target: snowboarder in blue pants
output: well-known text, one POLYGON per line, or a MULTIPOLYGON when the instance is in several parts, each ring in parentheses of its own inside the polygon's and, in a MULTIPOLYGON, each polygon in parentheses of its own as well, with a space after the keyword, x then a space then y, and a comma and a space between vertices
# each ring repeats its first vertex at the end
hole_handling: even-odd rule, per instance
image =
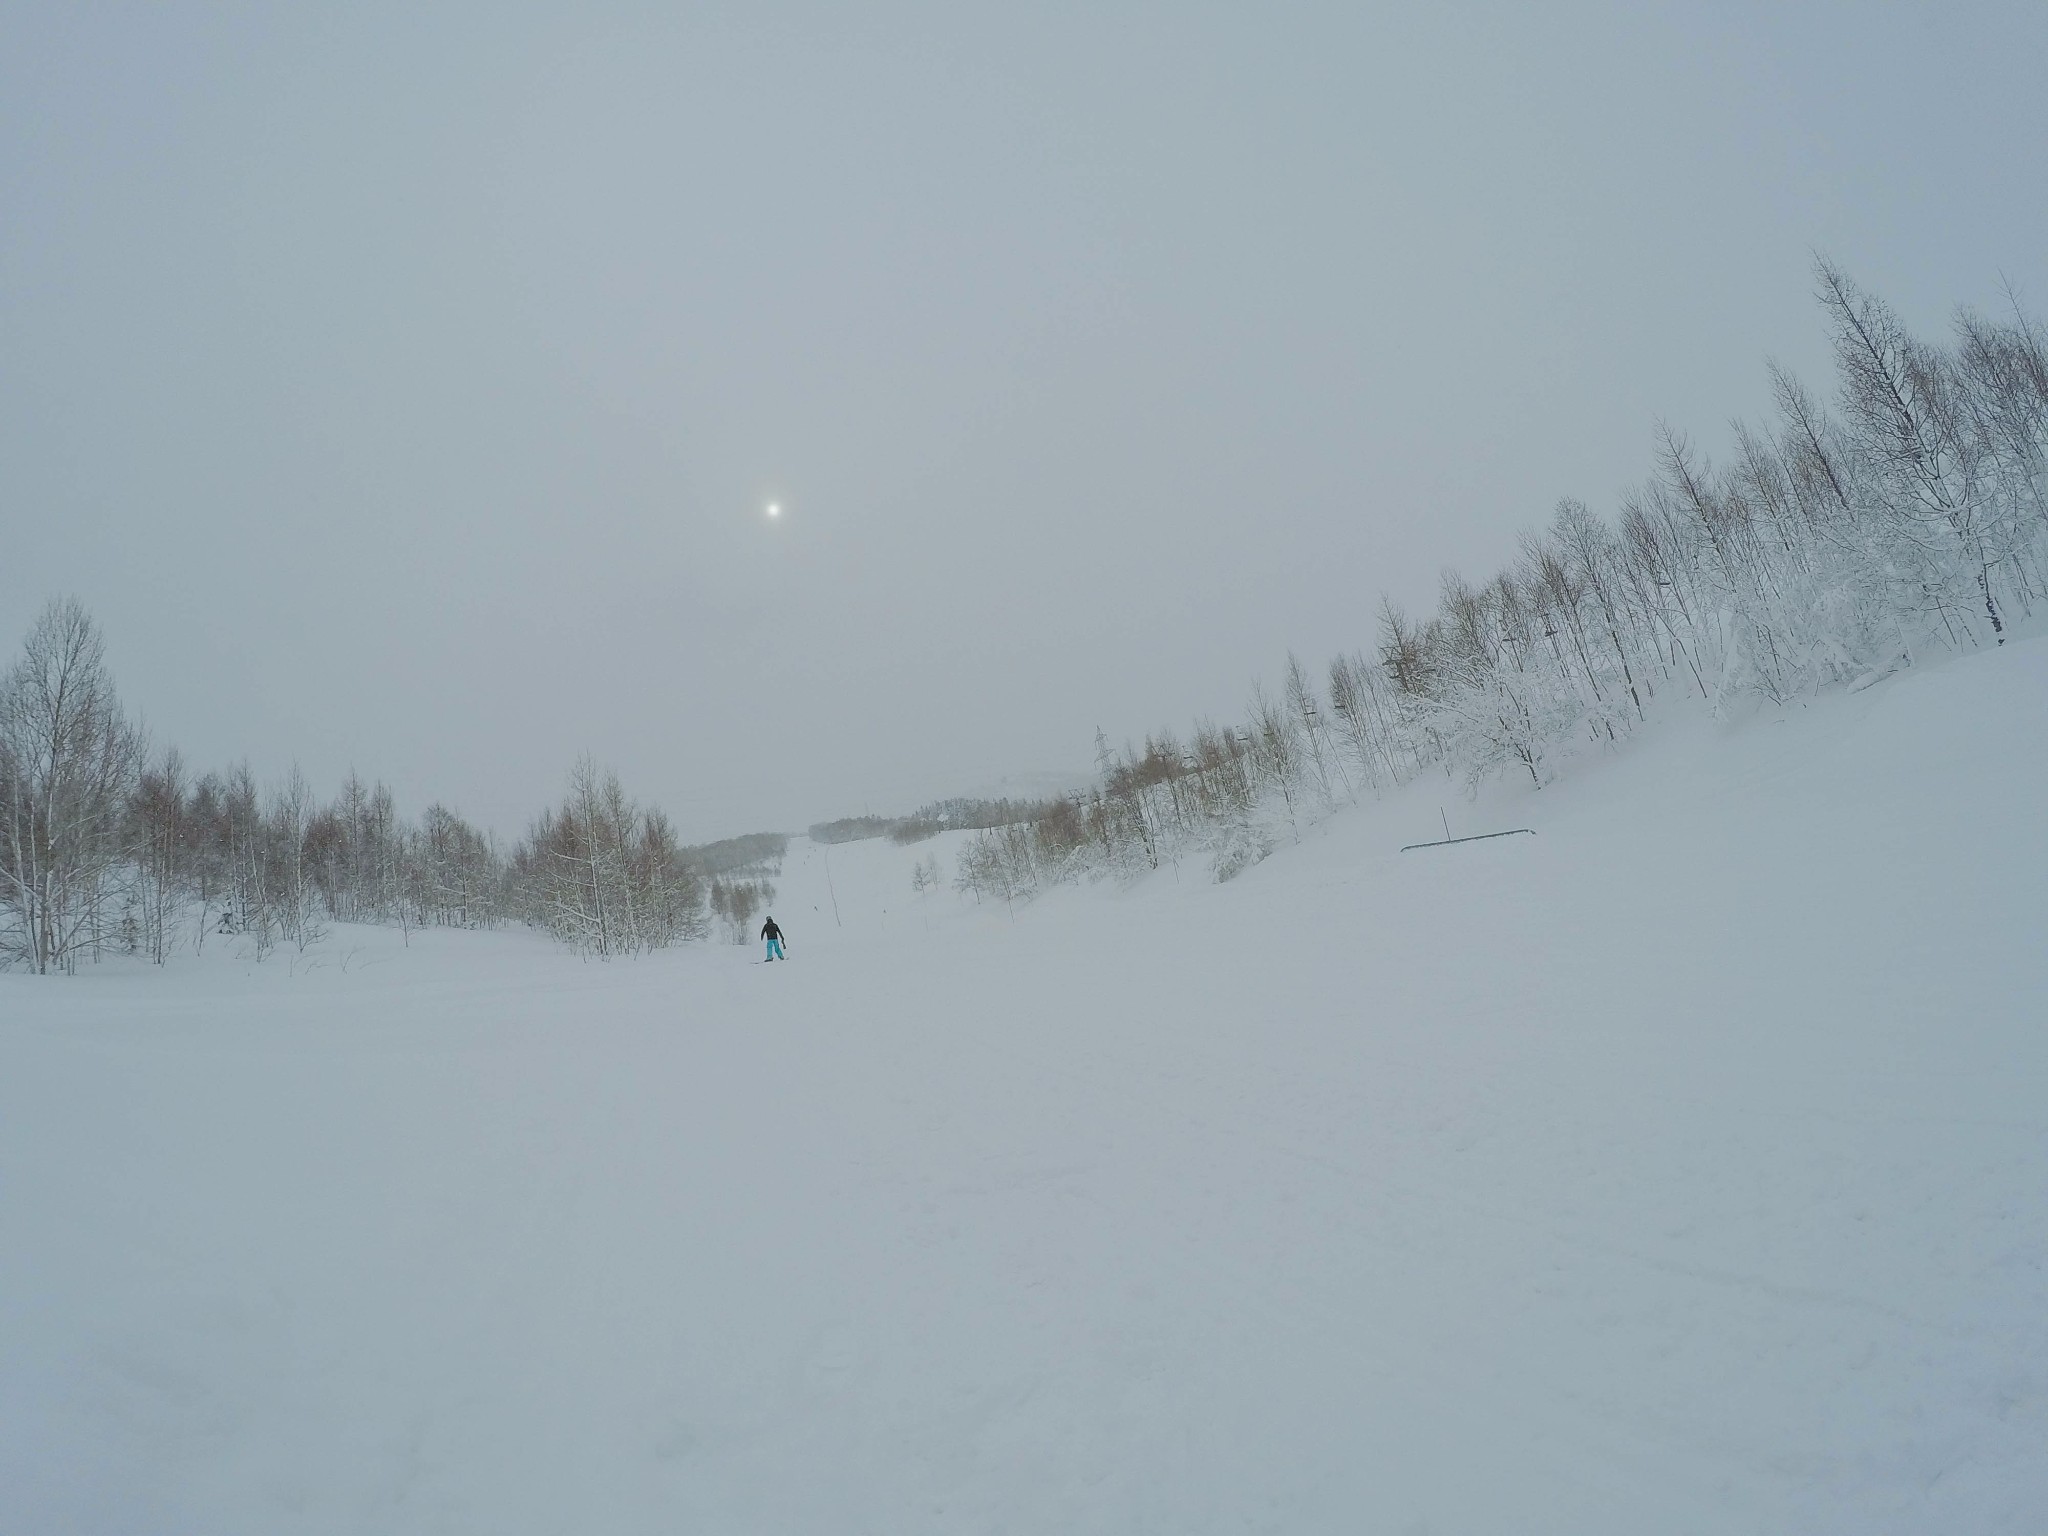
POLYGON ((766 945, 766 960, 770 961, 785 958, 782 933, 772 916, 768 916, 761 933, 766 945))

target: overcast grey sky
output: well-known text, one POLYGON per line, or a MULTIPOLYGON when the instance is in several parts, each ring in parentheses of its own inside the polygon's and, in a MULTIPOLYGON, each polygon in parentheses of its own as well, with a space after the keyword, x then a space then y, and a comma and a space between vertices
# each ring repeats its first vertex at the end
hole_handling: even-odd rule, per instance
POLYGON ((1729 417, 1763 410, 1767 353, 1819 381, 1825 366, 1808 262, 1822 248, 1928 329, 1959 302, 1998 305, 2002 275, 2048 310, 2048 5, 1010 6, 5 6, 0 13, 0 640, 10 651, 46 596, 76 592, 104 623, 123 696, 202 767, 247 755, 266 776, 299 761, 325 794, 351 766, 515 832, 589 749, 696 840, 992 786, 1006 772, 1085 767, 1098 723, 1116 738, 1238 710, 1253 677, 1371 641, 1378 593, 1425 608, 1446 563, 1487 575, 1565 493, 1605 510, 1646 469, 1659 416, 1718 447, 1729 417))

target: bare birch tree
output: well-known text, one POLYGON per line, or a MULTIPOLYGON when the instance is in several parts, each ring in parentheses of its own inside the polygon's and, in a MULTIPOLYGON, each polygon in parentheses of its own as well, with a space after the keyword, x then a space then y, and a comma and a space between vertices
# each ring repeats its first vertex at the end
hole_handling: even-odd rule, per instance
POLYGON ((40 973, 74 969, 80 951, 102 941, 103 904, 128 852, 126 811, 142 753, 142 739, 120 709, 98 628, 75 598, 51 602, 31 628, 22 656, 0 681, 0 905, 13 919, 0 936, 5 955, 40 973))

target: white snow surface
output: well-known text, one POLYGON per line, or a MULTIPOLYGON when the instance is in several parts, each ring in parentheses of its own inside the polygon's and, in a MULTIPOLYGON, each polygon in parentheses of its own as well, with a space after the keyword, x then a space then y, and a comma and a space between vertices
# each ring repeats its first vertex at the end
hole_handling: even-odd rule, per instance
POLYGON ((791 959, 722 943, 612 964, 580 961, 532 935, 338 929, 313 952, 250 963, 218 940, 162 969, 110 962, 72 980, 0 975, 0 1528, 10 1533, 749 1532, 2015 1533, 2048 1530, 2048 643, 2038 641, 1735 724, 1675 715, 1540 792, 1502 781, 1473 804, 1432 783, 1338 815, 1223 887, 1194 869, 1058 892, 1019 912, 909 890, 911 864, 952 842, 830 848, 793 844, 775 905, 791 959), (1438 828, 1439 803, 1459 833, 1528 824, 1538 834, 1402 854, 1438 828))

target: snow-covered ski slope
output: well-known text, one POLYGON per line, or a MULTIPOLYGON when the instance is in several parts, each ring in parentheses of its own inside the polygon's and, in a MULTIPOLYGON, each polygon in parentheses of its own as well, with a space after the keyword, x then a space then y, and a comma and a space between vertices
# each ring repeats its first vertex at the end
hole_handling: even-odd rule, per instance
POLYGON ((1225 887, 1167 870, 1135 887, 1063 890, 1020 913, 910 892, 909 868, 941 844, 837 846, 794 845, 773 910, 791 938, 787 965, 726 944, 616 965, 580 962, 527 935, 338 931, 313 956, 106 966, 72 981, 0 975, 0 1530, 25 1533, 718 1532, 2035 1533, 2048 1523, 2048 643, 2037 641, 1739 725, 1674 720, 1538 794, 1503 782, 1473 806, 1428 786, 1339 817, 1225 887), (1401 855, 1443 804, 1457 832, 1528 823, 1539 835, 1401 855))

